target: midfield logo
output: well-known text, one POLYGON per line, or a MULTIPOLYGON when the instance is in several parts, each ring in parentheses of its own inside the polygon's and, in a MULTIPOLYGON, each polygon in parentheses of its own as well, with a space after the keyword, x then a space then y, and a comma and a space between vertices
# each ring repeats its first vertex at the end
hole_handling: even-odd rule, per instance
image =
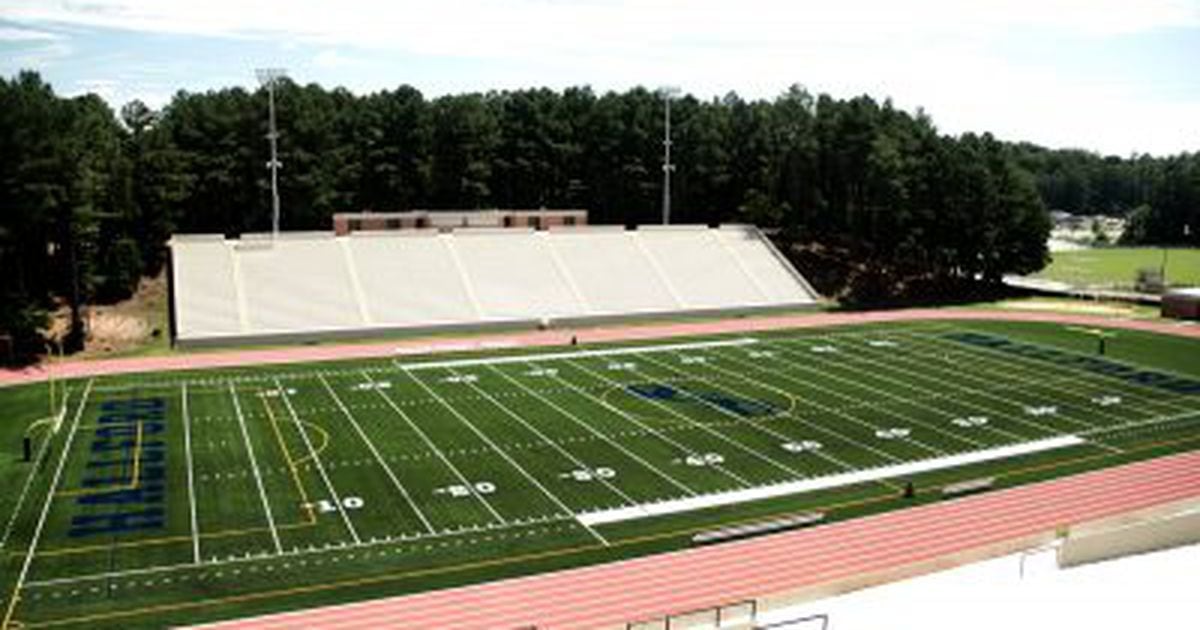
POLYGON ((782 410, 776 405, 766 401, 739 397, 716 391, 697 388, 687 388, 658 383, 640 383, 626 386, 627 391, 636 396, 647 399, 675 404, 711 405, 742 417, 760 417, 772 415, 782 410))

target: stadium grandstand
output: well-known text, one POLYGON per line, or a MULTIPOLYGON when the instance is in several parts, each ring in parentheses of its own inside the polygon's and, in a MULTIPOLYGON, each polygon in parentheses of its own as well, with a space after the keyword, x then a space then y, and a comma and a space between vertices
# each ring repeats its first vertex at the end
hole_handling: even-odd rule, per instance
POLYGON ((618 226, 555 227, 547 230, 516 228, 421 229, 353 232, 345 236, 324 232, 281 233, 278 238, 252 233, 233 240, 217 235, 176 235, 171 242, 172 334, 178 346, 197 346, 358 337, 394 332, 494 326, 541 326, 614 318, 801 307, 815 304, 819 296, 756 227, 743 225, 719 226, 644 226, 634 230, 618 226))

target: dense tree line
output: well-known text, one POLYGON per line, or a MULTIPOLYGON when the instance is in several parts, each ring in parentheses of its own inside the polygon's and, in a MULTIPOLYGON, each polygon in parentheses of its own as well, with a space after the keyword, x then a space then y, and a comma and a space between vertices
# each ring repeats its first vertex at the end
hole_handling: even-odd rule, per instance
MULTIPOLYGON (((753 222, 774 230, 787 250, 813 264, 840 268, 825 288, 863 298, 885 295, 911 283, 998 279, 1002 274, 1031 272, 1046 263, 1047 205, 1077 211, 1098 207, 1117 213, 1140 207, 1148 239, 1196 208, 1197 158, 1116 160, 1122 176, 1106 179, 1108 160, 1000 142, 988 135, 943 136, 922 112, 911 114, 864 96, 844 101, 794 88, 775 99, 748 101, 733 94, 706 102, 686 95, 672 103, 675 158, 673 221, 681 223, 753 222), (1125 171, 1150 173, 1130 190, 1125 171)), ((60 98, 33 72, 0 82, 0 329, 29 342, 54 298, 75 305, 127 296, 141 275, 158 273, 164 263, 165 241, 172 232, 238 233, 270 229, 265 91, 236 88, 178 95, 159 112, 133 101, 114 114, 98 97, 60 98)), ((663 98, 644 89, 598 94, 587 88, 543 89, 451 95, 429 100, 408 85, 367 95, 285 82, 277 88, 284 229, 330 229, 330 215, 338 211, 470 208, 586 207, 595 223, 654 223, 660 219, 663 98)))
POLYGON ((1129 244, 1163 244, 1200 246, 1200 152, 1160 158, 1141 155, 1123 158, 1076 150, 1051 150, 1023 143, 1017 146, 1018 161, 1023 168, 1035 174, 1039 193, 1049 209, 1084 215, 1104 215, 1125 217, 1130 221, 1122 241, 1129 244))

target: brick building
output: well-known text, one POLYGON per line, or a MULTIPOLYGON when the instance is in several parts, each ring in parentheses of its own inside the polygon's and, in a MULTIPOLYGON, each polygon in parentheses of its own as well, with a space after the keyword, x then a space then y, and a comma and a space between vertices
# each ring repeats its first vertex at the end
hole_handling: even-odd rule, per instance
POLYGON ((574 226, 587 224, 587 211, 575 209, 557 210, 540 209, 536 210, 485 210, 469 211, 447 210, 443 211, 417 210, 405 212, 376 212, 338 213, 333 216, 334 232, 339 236, 362 230, 377 231, 419 229, 431 229, 450 230, 458 228, 485 227, 513 227, 543 229, 555 226, 574 226))

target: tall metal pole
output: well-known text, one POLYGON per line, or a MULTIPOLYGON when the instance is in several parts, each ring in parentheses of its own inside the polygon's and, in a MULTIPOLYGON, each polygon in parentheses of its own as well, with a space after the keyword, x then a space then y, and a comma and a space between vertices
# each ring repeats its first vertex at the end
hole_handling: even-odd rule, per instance
POLYGON ((271 158, 267 165, 271 172, 272 212, 272 237, 277 238, 279 233, 280 219, 280 199, 278 189, 278 170, 282 165, 278 158, 277 148, 278 134, 276 123, 274 89, 278 81, 286 76, 286 70, 279 68, 266 68, 255 70, 259 82, 267 88, 269 104, 269 128, 268 139, 270 144, 271 158))
POLYGON ((271 80, 267 85, 269 100, 269 132, 268 136, 270 144, 271 156, 268 166, 271 172, 272 208, 272 238, 277 238, 279 233, 280 213, 280 200, 278 190, 278 170, 281 165, 277 155, 277 145, 278 133, 276 127, 274 89, 275 81, 271 80))
POLYGON ((678 88, 661 88, 660 92, 664 99, 664 156, 662 169, 663 177, 662 224, 670 225, 671 199, 671 174, 675 169, 675 165, 671 163, 671 152, 672 142, 671 137, 670 108, 671 98, 678 93, 678 88))

